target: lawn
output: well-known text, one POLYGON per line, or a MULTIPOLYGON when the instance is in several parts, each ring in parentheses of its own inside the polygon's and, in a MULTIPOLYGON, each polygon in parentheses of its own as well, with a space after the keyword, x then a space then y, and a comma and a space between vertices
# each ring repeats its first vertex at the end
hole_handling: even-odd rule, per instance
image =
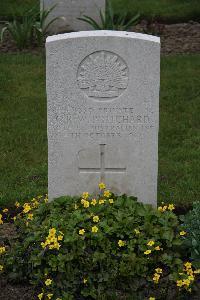
POLYGON ((46 125, 46 105, 45 92, 44 61, 41 57, 30 55, 0 55, 0 113, 0 154, 0 203, 6 203, 11 202, 17 199, 29 197, 47 191, 47 148, 46 125))
POLYGON ((33 6, 37 4, 39 5, 40 0, 1 0, 0 3, 0 17, 9 16, 9 17, 15 15, 20 16, 29 9, 33 7, 33 6))
MULTIPOLYGON (((47 193, 47 158, 46 117, 45 74, 45 62, 43 57, 29 54, 0 54, 0 121, 0 175, 0 205, 10 205, 16 200, 25 200, 39 194, 47 193)), ((159 201, 173 202, 180 206, 188 206, 195 200, 199 199, 200 191, 200 174, 199 170, 200 150, 200 126, 199 122, 200 102, 200 55, 162 57, 161 67, 160 125, 159 146, 159 164, 158 195, 159 201)))
MULTIPOLYGON (((199 0, 134 0, 111 0, 116 13, 119 14, 124 11, 129 12, 129 15, 133 15, 138 10, 143 18, 151 19, 155 17, 166 21, 173 22, 193 20, 199 20, 200 14, 200 7, 199 0)), ((23 15, 24 11, 30 8, 35 4, 39 3, 39 0, 4 0, 0 2, 0 17, 11 16, 14 14, 19 15, 23 15)))
POLYGON ((119 14, 125 11, 129 12, 129 15, 131 15, 135 12, 140 12, 142 18, 148 19, 150 20, 155 18, 169 22, 178 22, 192 20, 199 20, 200 14, 200 4, 199 0, 134 0, 110 0, 112 1, 115 12, 119 14))

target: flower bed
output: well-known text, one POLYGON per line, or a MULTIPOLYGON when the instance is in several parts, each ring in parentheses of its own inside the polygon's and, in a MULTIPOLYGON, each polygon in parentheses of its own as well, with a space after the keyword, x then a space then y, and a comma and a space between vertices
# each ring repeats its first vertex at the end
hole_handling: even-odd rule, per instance
POLYGON ((174 204, 163 205, 156 209, 148 205, 138 203, 136 198, 124 195, 118 196, 112 194, 103 183, 99 184, 100 192, 95 198, 90 196, 86 191, 81 197, 62 197, 50 203, 47 197, 39 196, 21 206, 16 202, 17 215, 11 217, 8 210, 4 209, 0 216, 0 223, 4 223, 6 218, 12 218, 18 236, 12 241, 2 239, 0 248, 1 256, 1 272, 9 278, 18 282, 28 281, 38 289, 37 299, 129 299, 130 295, 136 299, 182 299, 191 299, 197 290, 200 270, 198 268, 198 259, 191 261, 188 254, 184 249, 184 244, 187 239, 188 231, 180 222, 174 212, 174 204))

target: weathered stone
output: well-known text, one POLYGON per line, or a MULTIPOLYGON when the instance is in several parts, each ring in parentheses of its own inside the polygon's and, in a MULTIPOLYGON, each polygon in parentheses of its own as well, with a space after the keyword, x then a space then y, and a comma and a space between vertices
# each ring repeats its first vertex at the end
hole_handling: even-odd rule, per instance
POLYGON ((56 17, 63 17, 53 23, 50 27, 50 32, 55 32, 55 33, 59 32, 74 31, 88 30, 92 30, 92 27, 88 24, 82 21, 77 19, 78 18, 84 16, 82 15, 87 15, 99 22, 100 18, 99 14, 100 8, 104 13, 105 7, 105 0, 41 0, 41 6, 44 6, 44 10, 53 7, 56 3, 55 7, 48 17, 48 21, 49 21, 56 17))
POLYGON ((48 103, 49 195, 50 199, 63 195, 76 195, 86 191, 93 193, 97 192, 99 182, 103 180, 112 191, 137 196, 140 201, 156 205, 157 191, 158 145, 159 106, 160 52, 160 41, 158 37, 136 33, 105 31, 91 31, 87 32, 72 33, 54 36, 47 39, 47 89, 48 103))

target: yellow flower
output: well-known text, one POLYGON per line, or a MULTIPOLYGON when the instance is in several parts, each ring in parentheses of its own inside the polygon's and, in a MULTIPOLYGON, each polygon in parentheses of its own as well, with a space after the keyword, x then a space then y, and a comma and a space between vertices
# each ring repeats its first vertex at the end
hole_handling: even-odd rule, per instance
POLYGON ((28 214, 28 218, 26 219, 31 220, 33 219, 33 214, 28 214))
POLYGON ((33 207, 36 208, 39 206, 39 202, 36 200, 35 202, 34 200, 33 207))
POLYGON ((78 209, 78 205, 76 203, 74 207, 75 209, 76 211, 78 209))
POLYGON ((20 204, 17 200, 15 203, 16 208, 19 208, 20 206, 20 204))
POLYGON ((44 197, 44 202, 47 203, 48 203, 48 196, 46 195, 45 199, 44 197))
POLYGON ((7 213, 8 211, 8 209, 6 207, 4 210, 3 208, 3 213, 7 213))
POLYGON ((183 279, 183 284, 187 286, 191 285, 190 284, 190 280, 188 279, 183 279))
POLYGON ((124 242, 126 241, 120 240, 118 242, 119 247, 121 247, 125 246, 126 243, 124 242))
POLYGON ((112 199, 110 199, 108 200, 110 204, 113 204, 114 202, 114 200, 112 199))
POLYGON ((158 207, 158 211, 163 212, 165 212, 167 210, 167 206, 162 206, 164 207, 159 206, 161 207, 158 207))
POLYGON ((157 272, 155 273, 162 274, 163 271, 162 268, 158 268, 154 270, 157 272))
POLYGON ((0 216, 0 225, 3 224, 2 215, 1 213, 0 216))
POLYGON ((187 234, 185 231, 181 231, 179 234, 181 235, 179 236, 183 236, 187 234))
POLYGON ((160 246, 156 246, 155 249, 156 251, 160 251, 161 250, 160 246))
POLYGON ((59 235, 58 237, 58 241, 62 241, 63 239, 63 235, 59 235))
POLYGON ((194 271, 194 274, 200 274, 200 269, 198 269, 194 271))
POLYGON ((193 275, 189 275, 188 278, 190 281, 194 281, 195 277, 193 275))
POLYGON ((92 199, 91 203, 94 207, 97 203, 97 200, 96 199, 92 199))
POLYGON ((88 200, 89 194, 88 192, 87 192, 83 192, 82 197, 82 198, 86 200, 87 198, 88 200))
POLYGON ((168 206, 168 210, 173 211, 175 208, 174 204, 169 204, 168 206))
POLYGON ((194 273, 192 269, 186 269, 187 274, 189 275, 193 275, 193 273, 194 273))
POLYGON ((160 276, 159 274, 155 273, 153 279, 153 281, 157 284, 159 282, 160 276))
POLYGON ((2 271, 4 267, 2 266, 4 265, 0 265, 0 271, 2 271))
POLYGON ((49 228, 49 234, 50 236, 54 236, 56 233, 56 229, 55 228, 51 228, 50 230, 49 228))
POLYGON ((99 217, 98 216, 94 216, 93 218, 93 222, 99 222, 99 217))
POLYGON ((47 294, 48 299, 51 299, 53 296, 53 294, 47 294))
POLYGON ((149 300, 156 300, 155 297, 150 297, 149 300))
POLYGON ((99 189, 102 190, 106 188, 106 185, 102 182, 100 183, 99 184, 99 189))
POLYGON ((183 281, 181 280, 177 280, 176 283, 177 287, 182 287, 183 285, 183 281))
POLYGON ((23 206, 24 209, 23 210, 24 213, 28 213, 31 209, 31 206, 27 203, 26 202, 23 206))
POLYGON ((46 243, 42 242, 41 243, 42 248, 45 248, 46 247, 46 243))
POLYGON ((98 231, 98 227, 97 226, 93 226, 92 228, 92 232, 95 233, 99 232, 98 231))
POLYGON ((84 235, 85 233, 85 229, 80 229, 79 231, 79 235, 84 235))
POLYGON ((143 253, 146 255, 149 255, 152 251, 151 250, 147 250, 143 253))
POLYGON ((104 204, 105 202, 105 200, 104 199, 100 199, 99 202, 99 204, 104 204))
POLYGON ((83 280, 84 285, 85 284, 86 284, 88 280, 85 278, 83 280))
POLYGON ((42 293, 38 294, 38 296, 39 300, 41 300, 43 297, 43 293, 42 293))
POLYGON ((51 285, 52 281, 51 279, 47 279, 45 282, 46 287, 47 286, 51 285))
POLYGON ((191 269, 192 265, 190 262, 186 262, 185 264, 184 262, 184 266, 187 268, 185 269, 191 269))
POLYGON ((110 191, 109 190, 105 190, 104 193, 104 197, 105 197, 109 198, 111 195, 110 191))
POLYGON ((134 229, 135 234, 140 234, 140 231, 138 229, 134 229))
POLYGON ((86 208, 88 208, 90 205, 89 201, 86 201, 85 199, 83 206, 86 208))
POLYGON ((14 222, 17 218, 15 215, 13 218, 14 222))
POLYGON ((147 244, 148 246, 152 246, 156 243, 152 240, 148 242, 147 244))
POLYGON ((7 249, 3 246, 4 247, 0 247, 0 254, 3 254, 6 250, 7 249))
POLYGON ((55 243, 54 246, 55 249, 60 250, 58 249, 62 246, 58 243, 55 243))

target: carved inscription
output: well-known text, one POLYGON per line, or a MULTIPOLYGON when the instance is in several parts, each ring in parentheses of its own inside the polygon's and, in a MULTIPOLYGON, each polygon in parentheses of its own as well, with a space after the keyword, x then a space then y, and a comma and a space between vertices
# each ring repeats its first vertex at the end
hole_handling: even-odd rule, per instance
POLYGON ((133 107, 99 107, 101 108, 93 107, 83 107, 71 106, 69 105, 66 113, 64 122, 65 124, 65 129, 72 138, 80 138, 86 136, 95 139, 107 137, 109 138, 118 137, 128 136, 137 134, 137 132, 145 131, 154 128, 153 113, 148 112, 144 113, 137 113, 133 107))
POLYGON ((111 52, 105 51, 98 51, 87 56, 81 63, 79 67, 78 72, 77 78, 79 86, 87 95, 89 97, 102 101, 110 100, 116 98, 121 95, 123 91, 127 88, 128 84, 128 67, 121 57, 111 52))

